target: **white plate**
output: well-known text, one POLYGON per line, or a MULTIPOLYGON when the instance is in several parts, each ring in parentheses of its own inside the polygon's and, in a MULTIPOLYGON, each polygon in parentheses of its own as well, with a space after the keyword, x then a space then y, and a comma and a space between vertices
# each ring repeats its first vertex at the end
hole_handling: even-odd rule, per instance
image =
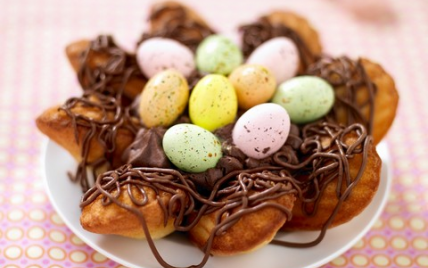
MULTIPOLYGON (((269 268, 290 267, 318 267, 330 261, 346 251, 365 235, 372 226, 381 213, 386 203, 391 183, 391 167, 387 144, 380 144, 377 149, 383 160, 382 175, 380 186, 371 204, 357 217, 350 222, 328 231, 323 241, 315 247, 301 249, 281 247, 273 245, 269 245, 253 253, 231 257, 211 257, 205 267, 220 267, 224 268, 247 267, 264 267, 269 268)), ((80 212, 79 203, 82 192, 79 185, 72 183, 67 177, 66 172, 75 170, 76 164, 69 154, 52 141, 47 141, 43 154, 43 166, 45 182, 50 200, 57 212, 71 230, 89 246, 113 260, 128 267, 142 267, 146 268, 161 267, 153 256, 146 242, 142 240, 136 240, 110 235, 98 235, 83 230, 79 222, 80 212)), ((157 241, 158 249, 167 262, 175 266, 184 267, 199 263, 203 256, 202 252, 189 243, 185 236, 177 233, 157 241)), ((280 238, 289 241, 307 241, 317 236, 316 232, 296 232, 280 235, 280 238)))

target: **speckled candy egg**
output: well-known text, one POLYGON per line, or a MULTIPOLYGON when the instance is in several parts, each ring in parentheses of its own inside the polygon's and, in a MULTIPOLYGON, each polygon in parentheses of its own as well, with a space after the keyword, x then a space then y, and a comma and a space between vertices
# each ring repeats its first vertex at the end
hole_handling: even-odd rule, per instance
POLYGON ((275 92, 276 86, 275 78, 269 70, 263 66, 254 64, 245 64, 237 68, 230 74, 229 79, 235 89, 237 95, 238 101, 238 106, 242 109, 246 110, 258 104, 264 103, 271 99, 275 92))
POLYGON ((247 63, 254 64, 259 64, 264 66, 270 70, 273 74, 276 80, 277 84, 279 84, 290 78, 295 76, 298 70, 299 64, 299 54, 298 50, 296 46, 292 40, 286 37, 277 37, 269 40, 265 42, 255 49, 248 58, 247 63))
POLYGON ((150 78, 162 71, 169 69, 174 69, 181 73, 184 77, 189 77, 191 73, 195 70, 195 61, 193 52, 189 48, 178 42, 172 39, 158 37, 154 37, 142 42, 139 46, 136 53, 137 63, 146 77, 150 78))
POLYGON ((300 76, 288 80, 279 86, 272 100, 274 102, 284 107, 290 116, 292 122, 297 123, 297 124, 310 122, 320 118, 329 112, 334 103, 334 90, 330 84, 321 78, 313 76, 300 76))
POLYGON ((236 116, 238 106, 236 93, 232 85, 227 78, 222 75, 215 74, 211 74, 204 77, 200 80, 192 91, 189 101, 189 115, 192 123, 211 131, 233 122, 236 116))
POLYGON ((196 61, 197 67, 201 72, 208 73, 213 73, 227 75, 233 71, 237 67, 242 63, 243 59, 242 53, 237 45, 227 38, 223 36, 217 35, 211 35, 203 40, 198 47, 196 53, 196 61))
POLYGON ((286 110, 279 105, 272 103, 263 103, 255 106, 248 110, 239 118, 234 127, 232 134, 233 141, 240 150, 248 156, 257 159, 261 159, 269 156, 278 151, 284 144, 289 134, 290 128, 290 119, 286 110))
POLYGON ((187 172, 197 173, 206 171, 207 169, 215 167, 218 161, 222 156, 221 143, 215 135, 204 129, 195 125, 189 124, 177 124, 167 130, 163 138, 163 148, 166 155, 171 162, 180 169, 187 172))
POLYGON ((189 88, 186 80, 182 74, 175 70, 167 70, 159 73, 150 79, 146 85, 141 95, 139 109, 139 114, 143 122, 147 127, 162 126, 168 126, 172 124, 184 110, 188 102, 189 94, 189 88))

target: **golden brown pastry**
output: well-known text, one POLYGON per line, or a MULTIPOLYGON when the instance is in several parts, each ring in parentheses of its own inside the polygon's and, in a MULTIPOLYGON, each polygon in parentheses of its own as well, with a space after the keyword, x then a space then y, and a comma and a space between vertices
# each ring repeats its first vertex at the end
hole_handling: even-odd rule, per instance
MULTIPOLYGON (((76 72, 82 83, 86 86, 93 82, 89 82, 87 77, 88 73, 94 72, 97 69, 106 69, 109 64, 111 65, 113 61, 117 61, 118 56, 117 52, 111 54, 111 48, 118 50, 122 50, 111 43, 106 42, 101 46, 95 43, 101 40, 79 40, 68 45, 65 50, 68 59, 72 67, 76 72), (99 48, 95 48, 95 46, 100 46, 99 48)), ((126 82, 124 90, 124 95, 132 101, 141 93, 147 81, 140 73, 136 63, 134 67, 137 70, 126 82)), ((128 55, 122 49, 123 57, 135 57, 132 55, 128 55)), ((128 58, 126 61, 131 62, 128 58)))
MULTIPOLYGON (((91 127, 86 127, 82 125, 77 125, 77 130, 74 129, 73 122, 73 118, 68 115, 60 106, 55 106, 46 110, 36 118, 36 125, 41 132, 68 151, 78 162, 82 161, 83 151, 82 144, 88 135, 93 136, 90 140, 87 159, 88 162, 93 162, 105 156, 106 152, 106 148, 97 138, 99 134, 99 128, 96 133, 90 134, 91 127), (75 135, 77 131, 77 141, 75 135)), ((111 159, 113 168, 122 165, 121 157, 123 152, 131 143, 134 139, 135 135, 129 129, 122 127, 118 129, 115 141, 115 145, 116 149, 111 159)), ((79 105, 71 110, 77 116, 84 116, 95 121, 102 119, 103 114, 99 109, 87 107, 83 107, 79 105)), ((108 118, 112 119, 114 115, 112 113, 108 114, 108 118)))
MULTIPOLYGON (((367 156, 365 168, 362 170, 363 174, 358 181, 353 180, 358 177, 358 173, 361 172, 361 168, 364 155, 359 152, 349 159, 349 171, 352 184, 348 186, 345 180, 336 179, 326 184, 326 187, 320 193, 319 201, 315 209, 315 202, 309 202, 305 203, 301 198, 297 198, 293 211, 293 218, 284 225, 283 230, 321 230, 335 210, 340 198, 337 195, 337 189, 340 188, 340 191, 343 195, 346 191, 350 192, 349 197, 344 200, 329 227, 333 227, 347 222, 362 212, 371 202, 378 188, 380 181, 380 175, 382 163, 380 158, 373 143, 368 143, 365 152, 367 156), (338 184, 342 183, 341 188, 338 184), (313 215, 307 215, 313 213, 313 215)), ((349 146, 353 144, 357 141, 358 137, 350 136, 345 139, 345 143, 349 146)), ((326 138, 323 142, 327 145, 330 141, 326 138)))
POLYGON ((170 26, 169 24, 173 17, 174 18, 183 17, 184 21, 179 23, 186 24, 196 24, 202 27, 210 28, 204 19, 192 9, 185 5, 181 3, 174 1, 166 1, 162 2, 154 3, 151 8, 150 13, 151 15, 149 19, 150 25, 150 32, 153 33, 164 31, 170 26))
POLYGON ((340 123, 346 126, 355 123, 361 123, 366 126, 369 132, 374 138, 374 143, 378 144, 386 134, 394 121, 398 105, 399 96, 393 80, 389 74, 378 64, 368 59, 362 58, 356 61, 350 59, 346 57, 336 57, 338 58, 324 57, 309 67, 308 73, 325 79, 334 86, 336 96, 336 100, 332 111, 329 116, 336 122, 340 123))
MULTIPOLYGON (((362 63, 369 77, 376 86, 376 92, 374 106, 373 132, 374 142, 377 145, 387 133, 391 126, 395 118, 398 106, 399 96, 393 79, 380 65, 369 60, 363 58, 362 63)), ((359 99, 363 99, 363 97, 358 96, 359 99)), ((368 114, 368 111, 362 111, 367 114, 368 114)))
MULTIPOLYGON (((230 227, 223 233, 217 234, 213 239, 210 249, 210 254, 218 256, 228 256, 251 252, 271 242, 278 231, 288 219, 287 215, 283 210, 292 210, 295 199, 294 194, 287 194, 273 200, 265 201, 265 205, 274 203, 282 207, 280 210, 278 207, 266 207, 247 214, 243 214, 235 224, 230 227)), ((189 237, 192 242, 202 249, 206 246, 212 234, 218 226, 217 218, 221 212, 219 210, 204 216, 200 219, 196 226, 189 231, 189 237)), ((237 208, 231 214, 236 213, 240 210, 237 208)))
MULTIPOLYGON (((275 26, 278 25, 283 25, 288 27, 295 31, 304 42, 307 47, 312 55, 320 55, 322 51, 322 46, 317 32, 308 20, 295 13, 286 11, 275 11, 265 16, 271 24, 275 26)), ((302 63, 300 67, 300 73, 303 69, 302 63)))
POLYGON ((240 29, 242 33, 242 48, 243 52, 246 57, 250 56, 253 51, 259 46, 270 39, 277 37, 286 37, 295 43, 299 53, 300 62, 298 70, 298 74, 304 74, 307 67, 318 59, 322 52, 322 48, 317 31, 313 27, 306 19, 292 12, 282 11, 276 11, 259 18, 256 22, 246 25, 241 26, 240 29))
MULTIPOLYGON (((99 195, 94 201, 83 207, 80 219, 81 224, 84 229, 91 232, 101 234, 114 234, 133 238, 142 239, 146 238, 142 225, 138 217, 127 210, 114 203, 107 205, 103 205, 103 196, 99 195)), ((154 190, 148 187, 143 187, 148 201, 144 206, 137 206, 131 199, 127 191, 127 185, 121 187, 121 191, 118 197, 116 190, 110 193, 115 196, 122 206, 128 206, 140 211, 144 218, 152 239, 159 239, 175 231, 174 224, 174 219, 170 216, 165 222, 165 216, 161 206, 166 206, 171 199, 172 194, 165 192, 161 192, 156 196, 154 190)), ((134 186, 131 191, 134 198, 140 201, 144 199, 142 194, 134 186)))

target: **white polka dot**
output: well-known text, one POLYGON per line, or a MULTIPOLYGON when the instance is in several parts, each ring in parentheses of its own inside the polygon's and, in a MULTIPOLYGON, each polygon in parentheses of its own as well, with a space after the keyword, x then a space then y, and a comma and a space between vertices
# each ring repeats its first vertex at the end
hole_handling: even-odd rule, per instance
POLYGON ((411 212, 415 213, 420 212, 424 209, 423 208, 422 204, 416 203, 412 203, 414 204, 409 204, 407 207, 407 209, 411 212))
POLYGON ((35 203, 39 204, 44 203, 45 203, 47 199, 45 194, 43 193, 35 193, 31 198, 32 202, 35 203))
POLYGON ((63 225, 64 223, 62 219, 61 219, 57 213, 55 213, 51 215, 51 218, 52 222, 58 225, 63 225))
POLYGON ((9 259, 18 259, 22 254, 22 249, 20 247, 16 246, 11 246, 7 248, 6 249, 4 255, 9 259))
POLYGON ((403 229, 405 225, 404 220, 402 218, 396 217, 392 217, 389 222, 391 227, 394 229, 399 230, 399 229, 403 229))
POLYGON ((28 232, 29 239, 30 238, 36 240, 42 239, 45 235, 45 231, 42 228, 38 227, 32 227, 28 232))
POLYGON ((413 202, 417 200, 418 200, 418 196, 417 194, 413 192, 408 191, 403 194, 403 199, 407 202, 413 202))
POLYGON ((75 235, 72 235, 71 240, 72 243, 76 245, 84 245, 84 243, 80 238, 75 235))
POLYGON ((39 209, 34 209, 36 210, 32 210, 29 214, 30 219, 34 220, 35 221, 43 221, 46 217, 45 212, 43 212, 43 211, 39 209))
POLYGON ((24 216, 24 212, 23 211, 18 209, 13 209, 15 210, 11 210, 8 214, 8 219, 11 221, 16 221, 14 222, 22 220, 24 216))
POLYGON ((21 268, 15 265, 7 265, 3 268, 21 268))
POLYGON ((365 244, 363 240, 360 239, 353 247, 353 248, 358 249, 363 248, 365 244))
POLYGON ((410 258, 408 256, 400 255, 395 258, 395 261, 398 265, 406 267, 410 266, 412 262, 410 258))
POLYGON ((382 219, 377 219, 374 224, 373 227, 374 229, 378 229, 382 228, 384 224, 382 219))
POLYGON ((401 210, 401 206, 392 204, 388 204, 390 205, 387 205, 386 210, 387 211, 392 214, 398 214, 401 210))
POLYGON ((333 259, 331 263, 336 266, 345 266, 347 262, 345 257, 341 256, 338 257, 334 259, 333 259))
POLYGON ((33 184, 33 188, 39 190, 43 190, 44 188, 44 184, 43 182, 38 180, 39 181, 35 181, 33 184))
POLYGON ((64 268, 62 266, 56 265, 51 265, 53 266, 49 266, 49 268, 64 268))
POLYGON ((58 231, 51 231, 49 235, 50 239, 56 242, 64 242, 66 239, 66 237, 62 232, 58 231))
POLYGON ((20 228, 14 227, 6 231, 6 235, 7 239, 14 241, 19 240, 23 237, 23 232, 20 228))
POLYGON ((16 194, 14 195, 10 198, 10 202, 15 205, 19 205, 24 203, 25 202, 25 198, 24 195, 20 194, 16 194))
POLYGON ((413 185, 415 181, 415 177, 411 174, 402 174, 399 178, 399 179, 401 183, 402 184, 406 186, 411 186, 413 185))
POLYGON ((391 192, 388 197, 389 201, 392 202, 396 201, 398 200, 398 196, 395 192, 391 192))
POLYGON ((13 188, 14 191, 19 192, 24 192, 26 189, 26 184, 22 182, 18 182, 20 183, 15 183, 12 188, 13 188))
POLYGON ((29 266, 25 267, 27 268, 43 268, 41 266, 37 265, 31 265, 29 266))
POLYGON ((20 179, 24 179, 28 177, 28 171, 24 169, 15 169, 13 170, 12 171, 12 176, 15 178, 20 179))
POLYGON ((5 184, 0 184, 0 192, 5 192, 6 187, 5 184))
POLYGON ((356 255, 352 257, 352 261, 355 265, 360 266, 366 266, 368 264, 368 260, 367 257, 366 257, 362 255, 356 255))
POLYGON ((32 259, 36 259, 41 258, 44 252, 42 248, 42 247, 36 245, 32 245, 27 248, 26 253, 27 256, 32 259))
POLYGON ((428 256, 418 256, 416 259, 416 263, 421 267, 428 267, 428 256))
POLYGON ((407 247, 407 243, 406 240, 400 237, 394 237, 391 241, 391 245, 396 249, 404 249, 407 247))
POLYGON ((413 244, 412 242, 414 248, 420 250, 424 250, 428 249, 428 240, 424 238, 417 238, 413 240, 413 244))
POLYGON ((53 248, 49 249, 48 253, 51 258, 55 260, 62 260, 64 259, 66 255, 64 251, 65 250, 63 250, 59 248, 53 248))
POLYGON ((413 230, 417 231, 421 231, 425 229, 425 221, 423 219, 419 218, 412 218, 410 221, 410 226, 413 230))
POLYGON ((383 255, 378 255, 373 258, 373 262, 379 267, 388 267, 390 264, 390 260, 387 256, 383 255))
POLYGON ((106 257, 102 254, 98 252, 95 252, 92 256, 92 258, 94 261, 99 263, 104 262, 107 260, 107 257, 106 257))
POLYGON ((373 237, 370 241, 371 246, 376 249, 382 249, 386 247, 386 242, 384 238, 379 236, 377 237, 373 237))
POLYGON ((87 260, 87 256, 84 252, 80 251, 75 251, 70 254, 70 258, 73 262, 80 263, 81 263, 87 260))
POLYGON ((15 155, 12 160, 14 161, 16 165, 24 165, 29 162, 29 157, 26 155, 21 154, 19 155, 15 155))

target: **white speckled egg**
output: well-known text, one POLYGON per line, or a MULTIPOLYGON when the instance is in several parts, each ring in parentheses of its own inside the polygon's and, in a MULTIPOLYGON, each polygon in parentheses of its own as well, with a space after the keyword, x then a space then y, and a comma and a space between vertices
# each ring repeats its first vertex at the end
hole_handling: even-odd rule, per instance
POLYGON ((218 161, 222 156, 222 152, 221 143, 215 135, 201 127, 190 124, 177 124, 167 130, 163 138, 163 148, 166 155, 171 162, 180 169, 187 172, 198 173, 206 171, 207 169, 215 167, 218 161))
POLYGON ((265 42, 255 49, 248 58, 247 63, 252 64, 259 64, 269 69, 273 74, 276 80, 277 84, 279 84, 290 78, 295 76, 298 70, 299 64, 299 54, 298 50, 296 46, 292 40, 286 37, 277 37, 269 40, 265 42))
POLYGON ((191 73, 195 70, 195 61, 193 52, 189 48, 178 42, 172 39, 157 37, 153 37, 141 43, 138 48, 136 55, 138 64, 145 76, 150 78, 162 71, 169 69, 174 69, 181 73, 184 77, 189 77, 191 73))
POLYGON ((261 159, 269 156, 278 151, 284 144, 288 136, 290 129, 290 119, 286 110, 280 105, 272 103, 265 103, 254 106, 243 114, 236 123, 233 130, 232 136, 234 144, 244 153, 248 156, 257 159, 261 159))

